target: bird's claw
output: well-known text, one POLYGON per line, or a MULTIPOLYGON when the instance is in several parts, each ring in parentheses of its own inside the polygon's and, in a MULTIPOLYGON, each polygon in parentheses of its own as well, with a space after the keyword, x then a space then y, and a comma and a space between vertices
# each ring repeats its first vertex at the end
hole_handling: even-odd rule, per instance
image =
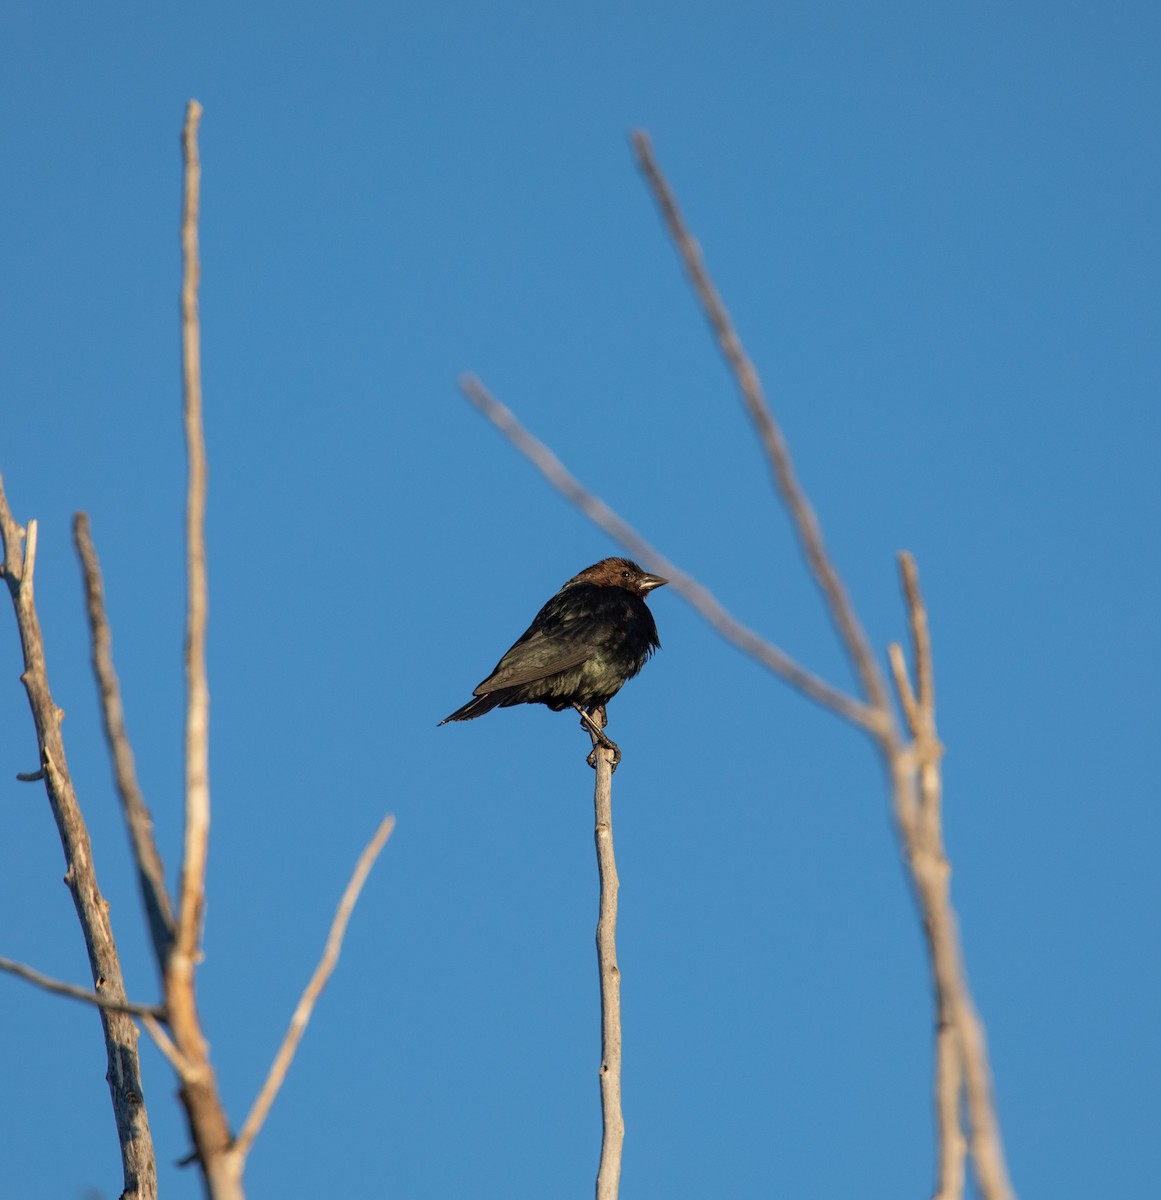
POLYGON ((618 745, 605 737, 602 742, 595 744, 586 759, 587 763, 595 770, 597 766, 597 759, 596 752, 597 748, 610 749, 614 752, 611 765, 611 771, 615 772, 621 759, 621 752, 618 745))

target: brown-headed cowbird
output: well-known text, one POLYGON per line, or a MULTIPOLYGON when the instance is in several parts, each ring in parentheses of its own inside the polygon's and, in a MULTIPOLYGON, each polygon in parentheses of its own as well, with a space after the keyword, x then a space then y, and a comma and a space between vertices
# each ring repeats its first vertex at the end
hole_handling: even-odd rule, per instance
POLYGON ((568 581, 542 608, 530 626, 501 659, 489 676, 474 689, 474 698, 439 723, 473 719, 495 708, 525 703, 543 703, 555 712, 574 707, 596 741, 613 749, 618 760, 620 751, 602 734, 603 718, 598 726, 586 711, 601 708, 636 674, 660 644, 654 619, 644 600, 650 591, 669 582, 625 558, 609 557, 589 567, 568 581))

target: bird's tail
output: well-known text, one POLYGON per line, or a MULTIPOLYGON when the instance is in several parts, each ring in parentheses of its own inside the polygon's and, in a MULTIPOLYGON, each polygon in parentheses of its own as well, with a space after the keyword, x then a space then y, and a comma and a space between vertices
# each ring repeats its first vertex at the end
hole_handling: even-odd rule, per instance
POLYGON ((438 725, 445 724, 449 722, 469 720, 485 714, 501 703, 505 695, 504 691, 478 696, 445 718, 438 725))

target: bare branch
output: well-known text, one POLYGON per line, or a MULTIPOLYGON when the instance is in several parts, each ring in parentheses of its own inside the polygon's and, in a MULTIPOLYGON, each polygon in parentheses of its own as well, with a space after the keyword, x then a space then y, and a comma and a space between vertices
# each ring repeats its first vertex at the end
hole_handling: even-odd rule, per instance
POLYGON ((907 552, 902 552, 898 555, 901 576, 908 609, 920 709, 934 728, 935 697, 931 644, 926 610, 919 587, 918 570, 913 556, 907 552))
POLYGON ((902 648, 898 643, 891 643, 888 648, 889 659, 896 689, 909 731, 914 737, 919 727, 919 712, 918 705, 907 670, 906 662, 902 648))
MULTIPOLYGON (((600 1085, 603 1126, 601 1157, 596 1186, 596 1200, 617 1200, 624 1138, 624 1123, 621 1099, 622 1036, 620 1005, 620 977, 616 949, 616 931, 619 885, 614 853, 611 806, 611 788, 614 751, 600 746, 594 735, 593 744, 596 772, 594 793, 595 839, 600 885, 599 914, 596 935, 601 1001, 602 1058, 600 1068, 600 1085)), ((604 725, 604 709, 597 708, 595 716, 600 726, 604 725)))
POLYGON ((633 137, 638 158, 763 445, 779 491, 793 518, 806 559, 870 703, 865 703, 832 688, 734 620, 703 587, 658 555, 628 524, 573 478, 549 449, 524 430, 515 417, 472 377, 460 382, 467 396, 567 499, 619 542, 671 579, 673 586, 725 637, 800 691, 873 735, 888 772, 897 829, 922 918, 936 992, 936 1107, 940 1130, 939 1190, 942 1200, 958 1200, 962 1193, 964 1146, 958 1099, 966 1085, 973 1162, 984 1200, 1012 1200, 994 1106, 983 1028, 971 998, 949 886, 950 871, 943 848, 940 823, 941 747, 935 732, 934 687, 929 635, 913 561, 905 555, 902 562, 918 684, 913 690, 901 648, 890 648, 891 667, 913 741, 906 743, 899 729, 884 678, 842 582, 826 550, 818 521, 798 482, 782 433, 770 412, 756 372, 705 269, 699 249, 684 224, 672 193, 657 167, 646 135, 633 137))
POLYGON ((112 658, 112 636, 106 613, 100 564, 92 541, 89 519, 85 513, 79 511, 74 518, 74 540, 84 574, 87 610, 90 624, 92 665, 97 682, 105 733, 113 762, 115 779, 125 817, 159 971, 164 972, 174 934, 175 923, 164 879, 164 870, 154 837, 151 813, 145 803, 137 780, 133 753, 126 730, 119 686, 112 658))
POLYGON ((13 603, 24 659, 23 681, 36 729, 42 776, 67 865, 65 876, 85 940, 93 982, 107 1002, 99 1006, 108 1062, 107 1077, 120 1146, 124 1178, 124 1196, 136 1200, 154 1200, 157 1192, 156 1165, 140 1073, 137 1048, 138 1030, 128 1014, 112 1008, 128 1003, 107 905, 99 889, 88 831, 69 774, 61 728, 62 713, 53 700, 48 680, 43 638, 35 605, 34 574, 37 543, 37 524, 31 520, 26 533, 14 520, 0 479, 0 534, 3 538, 3 572, 13 603))
POLYGON ((186 522, 187 556, 187 625, 185 651, 187 705, 186 718, 186 819, 176 932, 165 967, 165 999, 174 1041, 188 1067, 182 1074, 181 1097, 211 1200, 238 1200, 242 1195, 240 1161, 230 1153, 233 1136, 220 1098, 197 1011, 194 982, 200 950, 210 815, 208 775, 208 693, 205 664, 207 597, 204 522, 206 495, 206 472, 200 370, 198 222, 200 181, 197 133, 203 108, 193 99, 187 105, 182 139, 185 181, 181 233, 184 267, 181 304, 185 430, 189 463, 186 522))
POLYGON ((806 696, 858 726, 878 734, 884 722, 874 709, 832 686, 800 665, 791 657, 737 620, 702 584, 664 557, 603 501, 578 482, 550 449, 527 431, 509 409, 489 393, 477 377, 465 376, 459 382, 465 396, 541 473, 553 487, 636 558, 641 558, 670 581, 670 587, 684 597, 721 636, 806 696))
POLYGON ((964 1188, 964 1163, 967 1145, 962 1129, 960 1110, 963 1085, 962 1060, 957 1028, 949 1022, 940 1022, 936 1030, 934 1100, 938 1138, 937 1189, 934 1200, 962 1200, 964 1188))
POLYGON ((24 964, 0 956, 0 969, 25 980, 51 993, 79 1000, 94 1006, 113 1012, 164 1019, 164 1010, 158 1006, 141 1004, 111 997, 103 996, 88 989, 52 978, 24 964))
POLYGON ((170 1063, 180 1078, 185 1079, 190 1074, 192 1069, 190 1064, 173 1042, 159 1021, 150 1014, 141 1014, 142 1024, 164 1056, 170 1063))
POLYGON ((206 468, 202 413, 198 295, 199 280, 198 229, 200 178, 197 132, 203 109, 195 100, 188 104, 184 133, 185 187, 181 237, 184 257, 184 276, 181 297, 185 429, 189 464, 186 525, 187 551, 187 626, 185 656, 187 683, 186 747, 186 825, 176 950, 183 959, 193 960, 198 953, 204 897, 204 882, 210 817, 208 774, 208 691, 205 666, 205 636, 207 613, 207 596, 204 524, 206 497, 206 468))
POLYGON ((394 816, 386 816, 361 854, 335 913, 322 956, 298 1003, 283 1041, 274 1059, 267 1077, 234 1143, 233 1152, 244 1159, 261 1129, 283 1083, 319 997, 337 964, 348 922, 370 871, 394 828, 394 816))
MULTIPOLYGON (((926 611, 920 590, 917 567, 912 556, 903 552, 898 559, 908 611, 918 683, 918 716, 914 750, 919 781, 919 819, 908 847, 908 857, 924 917, 937 995, 937 1028, 942 1038, 945 1025, 952 1027, 958 1040, 962 1074, 966 1086, 971 1158, 982 1196, 987 1200, 1011 1200, 1013 1193, 1009 1180, 996 1111, 984 1029, 971 996, 956 915, 950 897, 950 869, 944 849, 941 818, 941 758, 943 750, 936 733, 934 671, 926 611)), ((955 1130, 941 1129, 941 1144, 944 1159, 957 1153, 958 1107, 955 1130)), ((947 1069, 946 1059, 937 1045, 937 1069, 947 1069)), ((937 1095, 943 1096, 951 1085, 937 1079, 937 1095)))
POLYGON ((877 661, 845 588, 827 552, 819 522, 798 481, 782 432, 766 401, 758 373, 746 353, 730 317, 706 269, 699 246, 686 227, 675 198, 654 157, 648 134, 637 130, 632 140, 640 167, 654 195, 696 293, 739 388, 747 410, 762 443, 777 486, 795 524, 807 562, 827 602, 831 616, 840 633, 848 655, 861 680, 866 697, 875 708, 889 718, 889 698, 877 661))

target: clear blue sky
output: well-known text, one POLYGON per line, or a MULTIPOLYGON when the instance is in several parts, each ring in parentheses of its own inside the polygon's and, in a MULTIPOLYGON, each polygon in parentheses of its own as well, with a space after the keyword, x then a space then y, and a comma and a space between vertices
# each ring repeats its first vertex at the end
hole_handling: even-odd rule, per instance
MULTIPOLYGON (((989 1033, 1010 1167, 1022 1197, 1146 1196, 1155 1185, 1159 1054, 1158 567, 1161 23, 1155 4, 644 4, 53 6, 15 1, 0 14, 1 468, 16 515, 41 521, 37 592, 73 772, 134 996, 157 994, 94 704, 69 517, 88 510, 103 562, 128 719, 170 875, 180 850, 183 455, 177 323, 180 122, 187 98, 203 102, 203 363, 209 443, 213 836, 201 1001, 226 1102, 240 1123, 276 1047, 357 852, 386 810, 399 818, 289 1080, 250 1161, 250 1195, 532 1199, 591 1196, 599 1141, 595 870, 587 745, 573 718, 530 707, 437 729, 562 581, 615 548, 538 479, 456 394, 457 373, 473 369, 590 484, 749 623, 835 682, 850 682, 736 399, 630 158, 628 131, 647 128, 763 377, 840 565, 878 648, 905 633, 892 556, 916 553, 931 613, 946 764, 946 830, 971 977, 989 1033)), ((926 1197, 931 1180, 931 1007, 920 933, 894 845, 879 768, 867 743, 723 645, 671 592, 652 598, 665 650, 610 708, 625 760, 615 779, 627 1125, 623 1197, 926 1197)), ((0 1090, 0 1177, 13 1197, 114 1197, 121 1186, 97 1022, 90 1010, 0 978, 6 1086, 0 1090)), ((11 615, 0 623, 0 952, 78 982, 87 969, 44 793, 12 778, 36 763, 11 615)), ((166 1198, 199 1195, 169 1067, 146 1045, 144 1067, 166 1198)))

